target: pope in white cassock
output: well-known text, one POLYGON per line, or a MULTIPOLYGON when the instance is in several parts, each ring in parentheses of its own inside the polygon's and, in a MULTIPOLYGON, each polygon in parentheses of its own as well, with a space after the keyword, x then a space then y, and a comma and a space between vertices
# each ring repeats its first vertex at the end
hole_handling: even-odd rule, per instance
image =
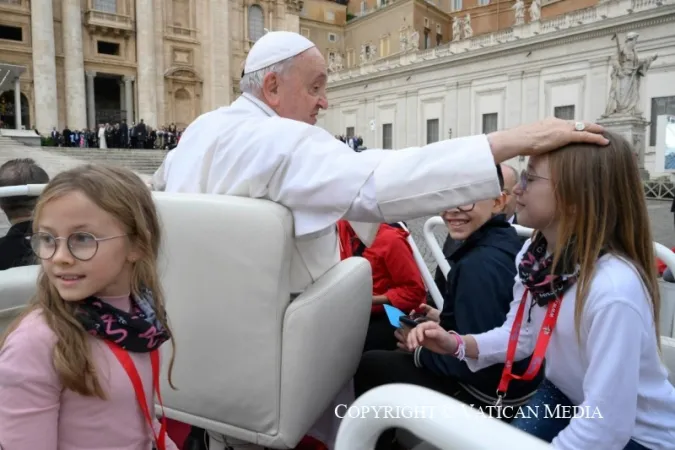
MULTIPOLYGON (((421 147, 397 151, 373 150, 357 153, 323 129, 315 126, 318 112, 328 106, 326 97, 327 69, 325 60, 312 42, 295 32, 268 32, 254 44, 246 59, 240 87, 243 94, 232 104, 199 116, 185 131, 177 148, 170 153, 155 177, 154 186, 169 192, 221 194, 269 199, 288 207, 294 216, 297 258, 293 259, 291 286, 293 292, 300 292, 340 261, 335 223, 341 219, 374 224, 396 222, 435 214, 450 208, 497 196, 499 192, 496 164, 521 154, 530 155, 561 147, 573 141, 606 143, 598 125, 574 123, 555 119, 492 134, 446 140, 421 147)), ((352 223, 365 244, 370 244, 378 227, 352 223)))
MULTIPOLYGON (((366 244, 371 243, 380 222, 388 223, 431 215, 456 206, 496 197, 500 193, 495 165, 520 154, 533 155, 552 150, 573 142, 609 143, 599 133, 603 131, 600 126, 554 119, 491 134, 447 140, 422 147, 397 151, 373 150, 357 153, 323 129, 315 126, 319 111, 328 107, 326 96, 327 69, 325 60, 312 42, 297 33, 287 32, 269 32, 256 42, 247 57, 241 82, 242 95, 231 104, 200 116, 185 131, 177 148, 169 154, 152 182, 156 189, 172 192, 221 194, 269 199, 288 207, 294 216, 296 254, 292 261, 291 289, 298 294, 340 261, 336 222, 343 218, 351 221, 355 230, 366 244)), ((324 433, 316 432, 317 437, 330 440, 324 433)))

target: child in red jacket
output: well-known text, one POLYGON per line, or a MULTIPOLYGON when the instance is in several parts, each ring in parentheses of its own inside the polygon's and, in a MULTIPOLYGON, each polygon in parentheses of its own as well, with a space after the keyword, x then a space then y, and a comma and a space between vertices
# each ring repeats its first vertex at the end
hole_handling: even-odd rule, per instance
POLYGON ((394 335, 394 329, 389 322, 384 311, 383 304, 389 304, 407 313, 426 301, 426 290, 410 246, 407 241, 409 232, 386 224, 381 224, 372 246, 366 248, 347 221, 338 221, 338 230, 342 259, 354 256, 361 256, 369 261, 372 267, 373 285, 373 293, 371 315, 364 351, 373 350, 393 350, 397 348, 397 341, 394 335))

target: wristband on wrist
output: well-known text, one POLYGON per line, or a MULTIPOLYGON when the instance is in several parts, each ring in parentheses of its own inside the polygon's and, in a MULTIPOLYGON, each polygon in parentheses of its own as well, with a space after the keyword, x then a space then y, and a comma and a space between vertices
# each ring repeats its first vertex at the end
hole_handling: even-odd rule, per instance
POLYGON ((456 358, 461 361, 465 361, 465 352, 466 348, 465 343, 462 337, 457 333, 453 331, 448 332, 453 336, 455 340, 457 345, 457 349, 453 355, 456 358))

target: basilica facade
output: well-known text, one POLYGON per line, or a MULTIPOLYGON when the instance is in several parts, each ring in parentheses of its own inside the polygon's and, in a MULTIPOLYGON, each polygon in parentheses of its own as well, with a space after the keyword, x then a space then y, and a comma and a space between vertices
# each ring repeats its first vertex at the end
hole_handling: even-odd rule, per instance
MULTIPOLYGON (((670 154, 675 160, 675 144, 665 144, 665 128, 659 125, 660 120, 675 121, 675 0, 601 0, 567 12, 547 13, 547 8, 565 2, 534 2, 514 1, 500 28, 477 33, 466 33, 464 27, 449 41, 423 48, 409 45, 410 36, 401 31, 401 41, 388 56, 358 60, 335 71, 329 77, 329 109, 319 116, 319 124, 335 135, 360 136, 368 148, 397 149, 428 144, 444 139, 492 132, 553 116, 571 120, 601 121, 629 137, 639 154, 641 165, 654 177, 666 175, 675 176, 675 169, 665 164, 670 154), (625 107, 617 107, 616 97, 625 107)), ((513 164, 523 169, 527 161, 520 159, 513 164)), ((473 15, 477 8, 465 13, 473 15)))
POLYGON ((7 69, 0 74, 0 111, 4 127, 14 128, 19 124, 46 134, 53 128, 78 130, 95 127, 99 124, 125 121, 132 123, 142 120, 153 128, 173 123, 179 128, 185 127, 199 114, 230 103, 237 95, 242 63, 249 49, 266 29, 299 31, 299 14, 302 4, 292 0, 0 0, 0 63, 7 69), (22 107, 18 118, 13 105, 19 102, 22 107))

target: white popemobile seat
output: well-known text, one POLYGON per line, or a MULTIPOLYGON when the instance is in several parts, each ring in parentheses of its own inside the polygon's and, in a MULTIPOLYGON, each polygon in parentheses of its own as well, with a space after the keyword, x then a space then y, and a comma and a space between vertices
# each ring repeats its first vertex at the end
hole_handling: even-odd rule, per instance
MULTIPOLYGON (((292 301, 289 288, 291 260, 294 254, 293 219, 288 210, 272 202, 225 196, 154 193, 164 235, 160 263, 160 271, 177 350, 173 376, 176 392, 163 382, 162 391, 166 416, 210 430, 212 450, 225 449, 223 436, 278 449, 294 448, 355 373, 361 355, 370 314, 372 285, 370 265, 362 258, 352 258, 337 265, 292 301)), ((5 327, 34 294, 38 269, 34 266, 0 271, 0 326, 5 327)), ((168 367, 170 345, 163 346, 163 367, 168 367)))
MULTIPOLYGON (((179 390, 173 391, 165 381, 162 388, 167 416, 223 435, 273 448, 294 448, 356 371, 362 350, 370 314, 372 286, 370 265, 362 258, 353 258, 339 263, 293 301, 289 290, 291 259, 294 255, 293 220, 289 210, 272 202, 227 196, 154 193, 164 233, 160 267, 170 321, 175 337, 177 353, 173 379, 179 390)), ((168 362, 169 346, 164 346, 164 367, 168 362)), ((213 450, 225 445, 211 440, 213 450)))

